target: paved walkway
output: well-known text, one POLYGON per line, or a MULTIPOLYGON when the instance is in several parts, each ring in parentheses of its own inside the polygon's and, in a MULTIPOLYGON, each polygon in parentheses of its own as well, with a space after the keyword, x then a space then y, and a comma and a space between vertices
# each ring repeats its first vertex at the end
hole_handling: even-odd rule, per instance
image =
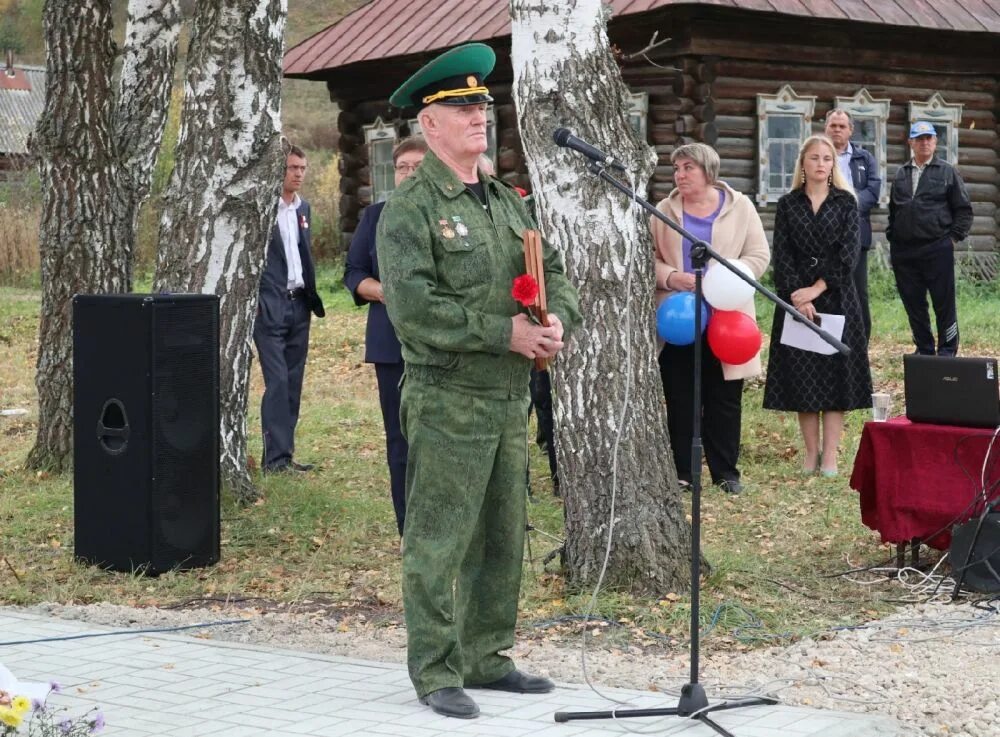
MULTIPOLYGON (((610 705, 585 686, 562 684, 552 693, 540 697, 483 691, 472 692, 483 713, 477 720, 441 718, 417 702, 403 666, 270 648, 212 641, 210 628, 179 633, 127 634, 69 639, 81 635, 113 632, 110 628, 0 608, 0 659, 20 680, 61 682, 64 692, 50 697, 50 705, 66 706, 75 715, 100 705, 108 724, 105 734, 133 737, 281 737, 362 735, 408 737, 441 737, 448 735, 503 737, 586 737, 635 733, 711 737, 717 733, 697 721, 673 717, 555 723, 552 716, 558 711, 609 709, 610 705)), ((897 723, 887 718, 776 705, 719 712, 713 717, 737 737, 887 737, 904 734, 897 723)), ((609 688, 604 692, 642 709, 676 705, 670 696, 609 688)))

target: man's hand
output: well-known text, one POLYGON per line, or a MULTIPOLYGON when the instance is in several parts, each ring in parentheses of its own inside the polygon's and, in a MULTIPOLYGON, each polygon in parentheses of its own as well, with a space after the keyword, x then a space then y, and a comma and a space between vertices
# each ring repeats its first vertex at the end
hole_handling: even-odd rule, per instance
POLYGON ((522 313, 512 317, 512 332, 510 344, 511 351, 522 355, 530 359, 551 357, 557 354, 564 346, 562 341, 563 327, 559 318, 554 315, 549 315, 550 326, 544 327, 532 322, 528 316, 522 313))
POLYGON ((367 277, 358 284, 356 290, 359 295, 370 302, 379 302, 384 303, 384 294, 381 282, 371 277, 367 277))

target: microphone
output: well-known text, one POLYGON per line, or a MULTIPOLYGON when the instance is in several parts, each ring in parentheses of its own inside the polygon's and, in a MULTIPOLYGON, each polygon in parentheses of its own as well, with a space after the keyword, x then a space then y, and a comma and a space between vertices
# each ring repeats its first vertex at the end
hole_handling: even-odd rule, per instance
POLYGON ((583 140, 573 135, 568 128, 559 128, 554 131, 553 139, 557 146, 571 149, 582 154, 591 160, 609 167, 624 171, 625 167, 615 159, 583 140))

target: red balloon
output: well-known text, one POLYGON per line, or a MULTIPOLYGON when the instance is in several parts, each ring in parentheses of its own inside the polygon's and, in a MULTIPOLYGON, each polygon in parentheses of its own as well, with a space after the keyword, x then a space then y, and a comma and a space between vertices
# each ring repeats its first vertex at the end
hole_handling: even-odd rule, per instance
POLYGON ((741 311, 721 311, 715 310, 707 327, 707 341, 712 351, 719 360, 728 364, 739 365, 750 361, 760 349, 762 341, 761 333, 754 319, 741 311))

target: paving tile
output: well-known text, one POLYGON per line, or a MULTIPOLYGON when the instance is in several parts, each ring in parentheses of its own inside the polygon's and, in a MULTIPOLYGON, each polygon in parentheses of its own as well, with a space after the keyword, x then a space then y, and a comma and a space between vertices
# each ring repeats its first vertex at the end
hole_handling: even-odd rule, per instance
MULTIPOLYGON (((554 722, 555 712, 600 711, 676 706, 676 694, 560 684, 552 694, 525 695, 479 690, 471 692, 483 710, 479 720, 447 719, 418 704, 404 666, 200 638, 180 632, 54 640, 4 647, 4 663, 24 680, 60 680, 67 691, 52 697, 52 704, 78 714, 99 703, 109 719, 108 736, 137 737, 343 737, 358 735, 413 737, 593 737, 618 734, 683 732, 684 737, 716 737, 716 733, 701 722, 671 717, 554 722), (629 702, 616 705, 610 698, 629 702)), ((778 706, 751 706, 714 713, 713 718, 742 737, 870 737, 905 733, 889 718, 778 706)), ((84 622, 56 619, 0 607, 0 641, 36 640, 110 631, 84 622)))

